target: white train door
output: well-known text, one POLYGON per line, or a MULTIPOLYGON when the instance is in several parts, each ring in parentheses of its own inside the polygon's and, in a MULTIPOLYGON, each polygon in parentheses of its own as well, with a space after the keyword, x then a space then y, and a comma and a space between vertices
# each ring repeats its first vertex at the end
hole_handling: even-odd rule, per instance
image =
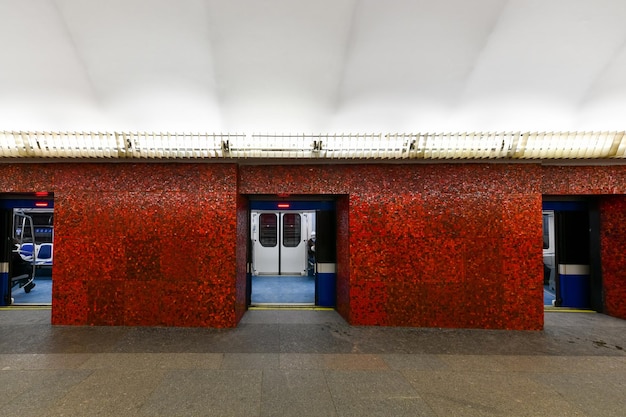
POLYGON ((303 214, 298 212, 286 212, 280 213, 281 223, 280 260, 280 275, 307 275, 306 244, 303 216, 303 214))
POLYGON ((253 275, 279 275, 279 249, 278 245, 279 227, 279 213, 275 212, 252 212, 252 219, 253 260, 253 275))
POLYGON ((307 227, 309 224, 308 213, 289 211, 253 211, 251 215, 253 263, 253 275, 307 275, 307 251, 306 244, 308 237, 307 227))

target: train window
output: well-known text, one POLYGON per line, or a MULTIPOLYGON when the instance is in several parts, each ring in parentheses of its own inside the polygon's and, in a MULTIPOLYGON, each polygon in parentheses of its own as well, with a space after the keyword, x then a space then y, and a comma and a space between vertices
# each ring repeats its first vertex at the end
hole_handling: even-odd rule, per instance
POLYGON ((259 240, 260 244, 264 247, 275 247, 277 244, 277 218, 276 214, 272 213, 262 213, 259 217, 259 240))
POLYGON ((285 213, 283 216, 283 247, 296 247, 300 244, 301 238, 301 218, 300 214, 296 213, 285 213))
POLYGON ((543 211, 543 249, 545 253, 554 253, 555 242, 554 229, 554 212, 550 211, 543 211))

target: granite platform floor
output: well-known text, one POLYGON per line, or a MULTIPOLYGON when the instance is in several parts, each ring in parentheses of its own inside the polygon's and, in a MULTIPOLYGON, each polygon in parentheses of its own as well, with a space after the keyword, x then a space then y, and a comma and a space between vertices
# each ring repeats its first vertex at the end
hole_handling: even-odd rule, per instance
POLYGON ((19 308, 0 309, 0 414, 5 417, 24 416, 347 416, 625 416, 626 400, 626 321, 599 314, 546 312, 544 331, 512 331, 363 327, 349 326, 335 311, 249 310, 236 329, 51 326, 49 310, 19 308))

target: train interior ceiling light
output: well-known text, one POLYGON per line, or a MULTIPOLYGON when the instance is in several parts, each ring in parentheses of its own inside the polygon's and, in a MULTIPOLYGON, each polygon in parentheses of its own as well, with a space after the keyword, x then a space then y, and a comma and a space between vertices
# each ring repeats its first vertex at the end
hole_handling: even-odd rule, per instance
POLYGON ((0 131, 0 159, 38 158, 157 159, 297 159, 324 160, 367 159, 392 160, 541 160, 582 159, 621 160, 626 159, 626 140, 623 132, 475 133, 351 134, 290 135, 266 134, 138 133, 100 133, 0 131))

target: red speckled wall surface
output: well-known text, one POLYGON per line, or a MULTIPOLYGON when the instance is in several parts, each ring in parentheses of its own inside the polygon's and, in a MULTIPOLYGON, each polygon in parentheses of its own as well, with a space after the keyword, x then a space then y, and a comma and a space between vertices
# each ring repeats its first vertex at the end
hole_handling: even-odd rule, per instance
POLYGON ((101 325, 153 325, 235 327, 247 308, 248 197, 261 194, 292 194, 335 197, 337 213, 337 311, 353 325, 374 325, 522 329, 543 328, 541 217, 542 195, 598 195, 602 226, 602 259, 607 313, 626 318, 624 262, 626 195, 626 167, 541 166, 537 164, 372 164, 283 166, 222 164, 104 163, 0 164, 0 193, 51 191, 55 199, 55 254, 52 322, 56 324, 101 325))
POLYGON ((626 166, 620 165, 612 166, 546 166, 542 167, 542 187, 541 192, 545 195, 601 195, 626 194, 626 166))
POLYGON ((543 325, 541 226, 541 167, 534 165, 379 165, 319 166, 240 166, 240 192, 244 194, 279 194, 288 190, 294 194, 334 194, 347 195, 338 200, 338 310, 350 323, 358 325, 397 325, 441 327, 540 329, 543 325))
POLYGON ((626 203, 626 195, 603 197, 600 204, 601 216, 601 242, 602 272, 604 288, 605 306, 605 312, 610 315, 626 319, 626 203))
POLYGON ((249 231, 250 226, 249 221, 249 216, 247 199, 240 195, 237 197, 237 244, 236 255, 237 259, 236 270, 236 303, 235 305, 236 321, 239 322, 245 313, 249 304, 247 283, 247 255, 249 231))
POLYGON ((349 196, 344 195, 337 198, 336 202, 337 222, 337 234, 338 238, 337 243, 337 276, 341 278, 337 281, 336 294, 338 312, 344 317, 351 317, 350 302, 350 287, 348 278, 350 275, 350 239, 348 238, 350 234, 350 219, 349 215, 350 205, 350 201, 349 196))
POLYGON ((55 192, 55 249, 52 322, 56 324, 205 326, 218 327, 236 326, 237 320, 235 312, 236 290, 235 286, 237 215, 236 165, 180 164, 112 164, 1 165, 2 173, 25 179, 17 181, 18 186, 3 184, 2 192, 45 190, 55 192))

